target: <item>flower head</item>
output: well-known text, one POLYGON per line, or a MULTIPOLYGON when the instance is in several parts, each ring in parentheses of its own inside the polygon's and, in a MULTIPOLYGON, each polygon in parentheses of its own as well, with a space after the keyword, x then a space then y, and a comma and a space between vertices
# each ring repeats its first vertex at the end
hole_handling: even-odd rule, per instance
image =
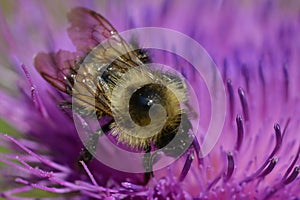
MULTIPOLYGON (((0 162, 4 164, 1 170, 1 185, 6 187, 0 193, 1 197, 9 199, 24 199, 17 195, 35 189, 57 194, 57 198, 76 199, 232 199, 300 199, 299 169, 300 151, 298 117, 299 107, 299 57, 298 59, 300 26, 299 19, 299 3, 295 1, 282 2, 266 0, 254 3, 246 1, 190 1, 186 3, 165 1, 157 2, 124 1, 94 2, 87 3, 66 1, 60 6, 54 1, 38 2, 26 1, 2 3, 0 14, 1 38, 1 70, 6 73, 1 73, 0 116, 18 132, 18 136, 14 137, 3 132, 0 143, 7 152, 1 153, 0 162), (212 116, 210 96, 215 96, 207 88, 206 82, 197 76, 195 72, 185 60, 161 51, 149 50, 151 60, 173 66, 181 73, 192 87, 197 89, 195 97, 198 101, 200 112, 200 127, 195 134, 199 142, 194 140, 192 146, 177 160, 169 166, 154 172, 154 176, 145 186, 143 173, 123 172, 109 167, 95 159, 87 163, 78 160, 83 144, 74 125, 74 117, 72 110, 62 109, 63 102, 71 100, 66 87, 60 84, 65 77, 56 76, 59 70, 70 70, 69 66, 74 67, 88 52, 86 44, 93 44, 94 40, 89 41, 91 31, 79 31, 67 22, 67 15, 72 23, 80 22, 88 27, 92 21, 88 18, 76 19, 69 10, 78 6, 89 8, 105 16, 119 32, 138 27, 152 26, 172 29, 188 35, 202 45, 212 57, 222 75, 226 96, 226 119, 219 139, 210 152, 202 158, 199 154, 212 116), (36 72, 35 67, 42 73, 36 72)), ((183 49, 190 54, 197 55, 187 47, 183 45, 183 49)), ((35 198, 35 190, 30 195, 30 200, 35 198)), ((192 101, 192 110, 197 108, 192 101)), ((110 120, 105 118, 101 123, 110 120)))

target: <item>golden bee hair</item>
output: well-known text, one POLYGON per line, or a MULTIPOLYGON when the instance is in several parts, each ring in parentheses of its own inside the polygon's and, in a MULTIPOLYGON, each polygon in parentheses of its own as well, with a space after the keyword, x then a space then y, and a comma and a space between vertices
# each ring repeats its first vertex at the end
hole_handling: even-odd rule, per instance
POLYGON ((177 76, 157 70, 152 70, 145 66, 140 66, 131 69, 117 80, 110 98, 111 102, 111 108, 115 121, 111 126, 113 135, 117 136, 119 142, 125 143, 131 147, 144 149, 149 146, 151 142, 155 143, 159 141, 162 136, 173 127, 176 130, 179 126, 183 112, 182 105, 186 103, 187 99, 187 91, 185 83, 177 76), (149 111, 146 115, 135 105, 131 106, 134 102, 132 99, 137 92, 143 93, 142 95, 150 95, 155 93, 156 97, 148 97, 155 99, 154 112, 149 111))

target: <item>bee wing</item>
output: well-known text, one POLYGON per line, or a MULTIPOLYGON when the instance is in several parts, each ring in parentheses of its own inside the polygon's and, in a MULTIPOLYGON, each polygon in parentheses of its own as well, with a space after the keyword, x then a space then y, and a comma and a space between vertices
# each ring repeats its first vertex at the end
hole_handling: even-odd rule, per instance
MULTIPOLYGON (((113 26, 103 17, 99 14, 86 8, 78 7, 72 10, 68 15, 68 19, 71 25, 68 29, 68 34, 76 48, 77 52, 70 52, 61 50, 56 53, 39 53, 35 58, 34 64, 36 68, 45 79, 56 88, 70 95, 74 96, 85 104, 93 105, 90 103, 95 100, 95 87, 96 85, 99 91, 104 91, 103 86, 97 82, 94 81, 94 86, 92 87, 86 84, 86 80, 95 80, 91 77, 97 75, 96 69, 100 66, 106 66, 112 63, 112 64, 117 72, 124 72, 131 67, 137 66, 143 64, 141 60, 139 59, 137 51, 133 51, 131 45, 127 44, 125 40, 121 37, 113 26), (79 66, 83 68, 84 74, 78 74, 79 70, 79 66), (73 89, 74 83, 75 80, 77 87, 73 89), (76 75, 76 80, 71 76, 72 74, 76 75), (82 63, 83 59, 86 62, 82 63)), ((97 101, 99 109, 109 113, 109 105, 108 107, 106 92, 98 94, 99 98, 97 101)))
POLYGON ((77 50, 85 54, 104 40, 109 38, 113 35, 118 33, 109 22, 103 17, 97 13, 93 11, 86 8, 80 7, 72 9, 68 15, 68 19, 72 25, 68 29, 68 33, 74 45, 76 46, 77 50))
POLYGON ((72 87, 73 81, 71 77, 71 74, 76 73, 76 64, 80 58, 76 53, 74 53, 62 50, 60 50, 56 53, 39 53, 35 56, 34 61, 34 65, 39 73, 43 76, 42 77, 55 87, 61 91, 67 93, 69 93, 69 89, 72 87))
POLYGON ((98 62, 103 63, 109 63, 115 60, 118 62, 128 64, 135 66, 142 64, 138 57, 137 52, 132 50, 133 49, 131 45, 127 44, 125 40, 120 36, 116 30, 104 17, 97 13, 93 11, 83 7, 76 7, 68 14, 68 18, 71 24, 71 25, 68 29, 68 33, 73 43, 76 47, 78 52, 83 56, 92 51, 96 47, 100 45, 95 56, 98 62), (106 41, 105 44, 100 44, 104 41, 106 41))

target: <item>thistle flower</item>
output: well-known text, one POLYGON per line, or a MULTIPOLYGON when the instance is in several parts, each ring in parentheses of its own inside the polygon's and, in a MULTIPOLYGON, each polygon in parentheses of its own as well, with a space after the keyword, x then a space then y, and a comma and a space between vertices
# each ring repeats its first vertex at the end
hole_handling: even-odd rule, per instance
MULTIPOLYGON (((300 7, 298 1, 265 1, 252 3, 247 1, 189 1, 185 3, 165 1, 155 2, 125 1, 119 2, 113 1, 97 3, 67 2, 46 1, 42 2, 26 1, 3 2, 0 16, 1 34, 1 70, 6 73, 1 73, 0 116, 20 134, 15 137, 2 133, 0 145, 6 150, 1 153, 0 162, 4 164, 1 170, 1 188, 0 196, 7 199, 36 199, 38 190, 51 192, 41 198, 55 197, 59 199, 237 199, 300 199, 299 158, 300 153, 299 132, 299 80, 300 72, 298 66, 300 61, 298 56, 300 27, 299 16, 300 7), (76 6, 82 6, 90 8, 102 14, 120 31, 138 27, 150 26, 170 28, 190 36, 202 45, 213 58, 222 74, 227 97, 227 113, 223 130, 217 143, 208 155, 193 163, 190 169, 184 169, 185 179, 180 178, 180 170, 188 157, 187 163, 193 160, 193 154, 187 154, 165 169, 154 172, 155 176, 147 185, 143 185, 143 174, 121 172, 110 168, 95 159, 87 164, 81 161, 82 169, 76 164, 82 145, 69 112, 61 109, 58 104, 66 97, 46 82, 34 68, 33 56, 42 51, 55 52, 64 49, 74 52, 74 48, 66 33, 68 10, 76 6), (34 191, 25 195, 29 191, 34 191)), ((203 82, 194 81, 193 71, 188 71, 182 66, 179 70, 191 84, 199 84, 201 119, 205 125, 210 121, 209 99, 201 89, 206 87, 203 82)), ((201 142, 204 134, 200 130, 196 135, 201 142)), ((161 55, 160 60, 165 60, 161 55)))

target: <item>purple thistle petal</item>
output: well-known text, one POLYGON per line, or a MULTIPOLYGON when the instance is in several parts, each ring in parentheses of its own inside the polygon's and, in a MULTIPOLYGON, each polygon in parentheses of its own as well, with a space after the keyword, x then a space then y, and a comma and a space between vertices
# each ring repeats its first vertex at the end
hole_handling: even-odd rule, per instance
POLYGON ((88 175, 91 180, 93 184, 93 185, 98 186, 99 186, 95 179, 86 165, 83 161, 80 161, 81 165, 85 168, 84 169, 88 175))
POLYGON ((227 155, 227 169, 225 181, 228 181, 231 177, 234 171, 234 166, 235 168, 233 156, 231 152, 228 152, 227 155))
POLYGON ((39 184, 31 183, 23 179, 19 178, 18 179, 17 177, 16 182, 31 186, 33 188, 39 189, 50 192, 62 194, 65 193, 69 193, 77 190, 73 190, 69 188, 57 188, 49 187, 39 184))
MULTIPOLYGON (((49 160, 47 160, 40 156, 36 154, 27 148, 15 139, 13 137, 6 135, 3 136, 6 137, 6 138, 14 143, 24 150, 26 152, 36 158, 43 163, 53 168, 61 171, 69 173, 69 169, 57 164, 58 163, 55 163, 49 160)), ((2 135, 1 137, 3 137, 2 135)))
POLYGON ((296 155, 293 161, 287 170, 282 179, 282 180, 286 179, 289 174, 292 170, 299 158, 300 154, 300 147, 299 145, 298 152, 297 151, 296 155))
POLYGON ((236 118, 237 130, 237 137, 236 148, 235 148, 238 152, 240 149, 243 141, 244 133, 243 120, 241 116, 239 114, 236 118))
POLYGON ((32 187, 28 186, 24 186, 22 187, 16 188, 5 192, 1 194, 3 198, 4 197, 9 197, 13 195, 14 194, 26 192, 32 190, 32 187))
POLYGON ((249 110, 247 101, 244 90, 242 90, 244 89, 240 87, 238 90, 238 93, 240 98, 241 106, 242 104, 243 114, 246 122, 247 121, 249 120, 249 110))
POLYGON ((43 104, 38 93, 38 91, 37 91, 35 86, 34 86, 29 73, 25 65, 24 64, 22 65, 21 66, 29 83, 31 88, 31 97, 34 103, 37 108, 41 113, 42 117, 47 118, 48 118, 48 112, 47 114, 46 108, 43 104))

